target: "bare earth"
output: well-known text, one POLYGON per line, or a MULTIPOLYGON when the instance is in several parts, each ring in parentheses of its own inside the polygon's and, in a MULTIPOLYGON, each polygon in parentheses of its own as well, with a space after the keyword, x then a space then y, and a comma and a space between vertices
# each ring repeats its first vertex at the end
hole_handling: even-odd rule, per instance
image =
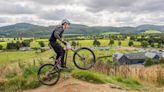
POLYGON ((25 92, 139 92, 137 91, 129 91, 121 89, 117 89, 111 88, 109 84, 96 84, 90 83, 83 81, 82 81, 72 78, 65 80, 62 81, 62 80, 57 84, 53 86, 42 86, 36 89, 24 91, 25 92))

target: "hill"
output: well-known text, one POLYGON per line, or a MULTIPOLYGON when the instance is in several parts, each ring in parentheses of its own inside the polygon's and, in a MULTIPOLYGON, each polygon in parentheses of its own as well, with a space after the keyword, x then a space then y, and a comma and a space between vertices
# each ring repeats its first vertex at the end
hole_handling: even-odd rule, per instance
MULTIPOLYGON (((145 30, 159 30, 160 32, 164 32, 164 26, 150 25, 142 25, 135 27, 120 27, 104 26, 92 26, 92 27, 84 25, 78 24, 72 24, 70 29, 67 31, 65 31, 65 34, 81 34, 85 35, 92 34, 99 34, 109 32, 127 33, 136 33, 145 32, 145 30)), ((19 36, 26 37, 48 37, 54 29, 56 26, 56 25, 45 27, 46 26, 42 26, 26 23, 16 23, 18 24, 11 25, 0 27, 0 36, 9 37, 21 37, 19 36)))
POLYGON ((70 78, 72 79, 67 79, 65 82, 63 79, 63 81, 54 86, 43 86, 33 90, 27 90, 23 92, 54 92, 52 91, 61 92, 141 92, 139 91, 129 91, 122 89, 117 89, 111 88, 109 84, 96 84, 90 83, 83 81, 81 81, 76 79, 70 78))

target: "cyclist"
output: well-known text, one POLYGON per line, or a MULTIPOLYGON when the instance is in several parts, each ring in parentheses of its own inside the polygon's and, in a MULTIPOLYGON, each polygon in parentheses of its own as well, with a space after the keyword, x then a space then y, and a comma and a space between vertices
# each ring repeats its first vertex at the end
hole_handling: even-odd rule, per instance
POLYGON ((62 20, 62 21, 61 25, 54 29, 49 39, 50 44, 53 49, 56 53, 57 54, 56 59, 56 60, 60 60, 61 62, 61 68, 67 68, 66 65, 65 61, 64 63, 65 50, 63 48, 57 41, 58 40, 64 44, 64 45, 68 44, 66 42, 62 40, 62 35, 64 31, 65 30, 69 28, 70 26, 70 22, 66 19, 62 20))

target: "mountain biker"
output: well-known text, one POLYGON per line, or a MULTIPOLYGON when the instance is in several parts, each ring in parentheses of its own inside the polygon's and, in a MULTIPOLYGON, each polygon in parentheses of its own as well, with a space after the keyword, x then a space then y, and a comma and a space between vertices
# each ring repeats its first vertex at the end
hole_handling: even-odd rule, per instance
POLYGON ((62 20, 62 21, 61 25, 54 29, 49 39, 50 44, 53 49, 56 53, 57 54, 56 59, 57 61, 60 57, 61 65, 62 68, 67 68, 66 65, 65 61, 64 63, 65 50, 63 48, 57 41, 58 40, 64 44, 64 45, 68 44, 66 42, 62 40, 62 35, 65 29, 68 29, 70 26, 70 22, 66 19, 62 20))

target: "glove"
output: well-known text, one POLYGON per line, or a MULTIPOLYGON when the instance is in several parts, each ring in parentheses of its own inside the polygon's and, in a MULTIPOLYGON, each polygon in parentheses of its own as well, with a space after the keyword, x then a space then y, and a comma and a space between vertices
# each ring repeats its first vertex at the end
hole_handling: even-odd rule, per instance
POLYGON ((65 45, 68 44, 64 41, 61 42, 65 45))

